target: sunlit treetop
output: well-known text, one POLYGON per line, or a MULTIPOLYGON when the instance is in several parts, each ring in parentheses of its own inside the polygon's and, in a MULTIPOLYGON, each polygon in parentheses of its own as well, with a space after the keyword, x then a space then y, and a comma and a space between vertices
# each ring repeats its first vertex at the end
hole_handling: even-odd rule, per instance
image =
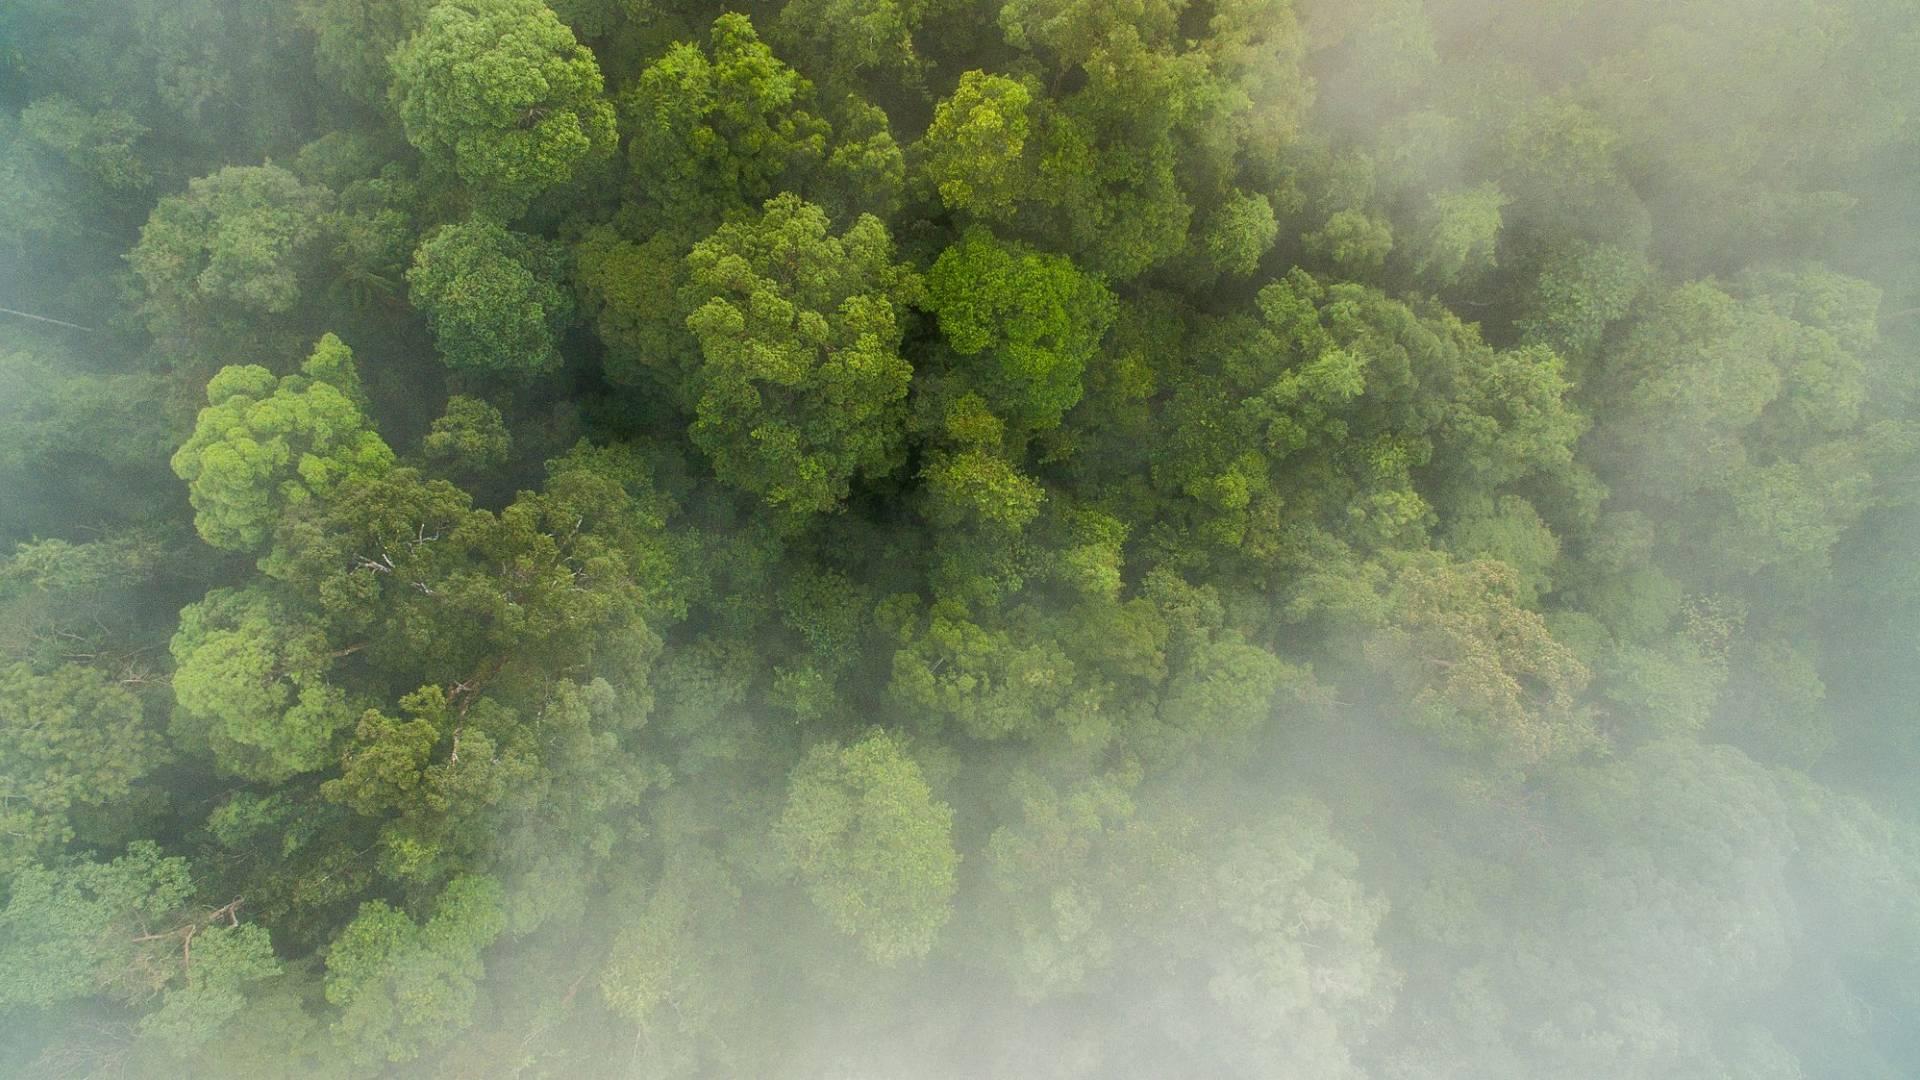
POLYGON ((224 368, 207 386, 207 407, 201 411, 192 436, 172 457, 174 471, 188 483, 199 534, 216 547, 255 552, 267 544, 276 523, 293 506, 325 494, 349 473, 382 470, 391 465, 395 456, 363 416, 361 393, 350 349, 331 333, 321 340, 299 374, 277 378, 264 367, 249 365, 224 368))

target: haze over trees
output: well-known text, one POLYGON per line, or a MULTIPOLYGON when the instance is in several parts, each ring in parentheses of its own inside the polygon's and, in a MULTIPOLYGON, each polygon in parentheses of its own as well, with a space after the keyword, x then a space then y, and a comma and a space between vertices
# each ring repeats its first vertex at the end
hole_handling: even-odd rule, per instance
POLYGON ((1487 3, 1483 0, 769 0, 734 8, 671 0, 8 0, 0 32, 0 1075, 50 1078, 855 1077, 1901 1080, 1920 1067, 1920 556, 1920 20, 1894 0, 1487 3))

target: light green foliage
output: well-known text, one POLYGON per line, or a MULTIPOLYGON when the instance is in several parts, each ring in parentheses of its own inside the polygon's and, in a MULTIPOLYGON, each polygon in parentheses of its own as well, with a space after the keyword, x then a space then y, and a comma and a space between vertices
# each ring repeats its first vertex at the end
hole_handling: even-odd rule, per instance
POLYGON ((1154 483, 1183 500, 1201 543, 1276 554, 1295 543, 1281 515, 1317 522, 1330 534, 1367 548, 1397 544, 1426 528, 1434 499, 1457 503, 1536 474, 1556 479, 1567 473, 1585 421, 1566 403, 1569 390, 1559 358, 1541 348, 1493 353, 1470 327, 1449 316, 1414 309, 1353 283, 1328 286, 1298 270, 1257 294, 1254 317, 1240 316, 1204 323, 1198 340, 1186 347, 1201 361, 1178 382, 1166 407, 1165 434, 1152 453, 1154 483))
POLYGON ((364 713, 342 758, 340 777, 322 784, 321 795, 369 818, 383 819, 377 844, 382 872, 393 879, 419 884, 443 879, 459 867, 473 864, 476 854, 498 841, 490 823, 524 816, 542 799, 548 777, 540 771, 537 748, 516 715, 492 699, 450 702, 438 687, 428 687, 402 698, 402 709, 411 719, 401 723, 372 710, 364 713))
POLYGON ((508 231, 492 221, 481 218, 437 229, 419 246, 406 276, 412 301, 427 317, 445 362, 454 369, 512 375, 549 373, 561 365, 557 338, 573 313, 572 297, 559 285, 559 257, 545 242, 508 231))
POLYGON ((322 793, 366 816, 376 816, 387 810, 403 808, 411 801, 422 780, 421 773, 446 726, 447 701, 438 687, 429 687, 408 696, 402 705, 412 718, 400 722, 371 709, 361 716, 352 746, 343 759, 340 776, 323 784, 322 793))
POLYGON ((1530 287, 1530 294, 1518 327, 1529 340, 1547 344, 1571 358, 1585 359, 1598 347, 1608 327, 1625 316, 1645 283, 1647 268, 1644 258, 1609 244, 1558 253, 1539 270, 1530 287))
POLYGON ((1115 6, 1091 0, 1017 0, 1002 7, 997 19, 1009 45, 1028 51, 1044 50, 1064 70, 1087 62, 1103 51, 1113 39, 1138 38, 1152 44, 1163 44, 1175 31, 1178 5, 1158 0, 1115 6))
POLYGON ((1610 410, 1595 455, 1604 477, 1621 492, 1667 510, 1688 524, 1675 539, 1699 548, 1698 569, 1709 576, 1770 570, 1802 576, 1819 573, 1841 529, 1864 509, 1866 475, 1857 444, 1840 436, 1860 415, 1866 389, 1863 353, 1875 347, 1872 317, 1879 295, 1871 286, 1827 272, 1755 275, 1740 283, 1745 299, 1701 281, 1668 292, 1609 361, 1602 377, 1610 410))
POLYGON ((1312 803, 1297 803, 1253 826, 1232 830, 1210 857, 1206 873, 1189 878, 1200 919, 1179 919, 1167 932, 1174 950, 1205 966, 1207 991, 1225 1030, 1218 1035, 1174 1037, 1199 1060, 1213 1059, 1233 1075, 1360 1076, 1348 1048, 1389 1010, 1398 978, 1376 939, 1389 903, 1356 880, 1359 859, 1330 833, 1328 811, 1312 803))
POLYGON ((926 955, 948 917, 958 860, 951 841, 952 813, 947 804, 935 801, 916 763, 890 735, 878 731, 849 746, 816 745, 795 768, 776 835, 786 858, 800 876, 810 898, 840 932, 856 937, 865 956, 878 964, 892 964, 926 955))
POLYGON ((1725 689, 1711 722, 1713 734, 1764 762, 1776 762, 1803 768, 1811 766, 1834 745, 1834 731, 1826 699, 1827 691, 1814 656, 1805 645, 1749 635, 1728 651, 1724 663, 1728 672, 1725 689))
MULTIPOLYGON (((1079 264, 1118 283, 1185 251, 1195 202, 1182 185, 1177 165, 1187 127, 1225 118, 1212 114, 1217 86, 1208 78, 1202 57, 1189 53, 1173 59, 1131 46, 1097 54, 1086 67, 1087 87, 1050 112, 1034 148, 1039 179, 1036 192, 1047 210, 1044 230, 1056 244, 1077 253, 1079 264)), ((1075 5, 1096 10, 1104 5, 1075 5)))
POLYGON ((1158 764, 1177 763, 1195 754, 1213 752, 1229 754, 1248 745, 1252 737, 1270 718, 1281 688, 1301 675, 1267 651, 1249 643, 1232 631, 1216 631, 1178 643, 1171 663, 1172 671, 1157 707, 1156 725, 1137 736, 1142 755, 1158 764))
POLYGON ((168 986, 159 1007, 141 1018, 140 1033, 164 1041, 174 1053, 185 1056, 197 1051, 247 1010, 258 983, 279 974, 283 968, 275 956, 268 933, 258 925, 233 923, 196 929, 191 940, 192 964, 183 963, 179 979, 168 986))
POLYGON ((1256 1080, 1884 1080, 1920 1076, 1920 724, 1920 269, 1912 0, 1547 0, 774 0, 4 0, 0 18, 0 1076, 838 1078, 901 1076, 1256 1080))
POLYGON ((1029 640, 1002 626, 980 625, 977 617, 958 601, 940 600, 922 614, 909 608, 895 613, 900 646, 894 654, 890 694, 905 707, 917 713, 949 718, 968 736, 978 739, 999 739, 1042 731, 1057 722, 1071 699, 1075 667, 1057 643, 1045 639, 1029 640))
POLYGON ((951 446, 935 451, 922 475, 927 482, 927 513, 938 523, 949 528, 971 518, 1004 530, 1019 530, 1031 521, 1045 500, 1045 491, 1010 459, 1006 426, 978 393, 968 392, 944 401, 935 399, 929 407, 939 411, 935 423, 951 446))
POLYGON ((172 496, 155 490, 155 482, 173 488, 164 464, 175 439, 151 403, 165 392, 163 381, 146 372, 91 372, 72 351, 0 349, 0 484, 9 496, 0 502, 0 534, 10 541, 60 534, 57 522, 68 516, 101 525, 139 521, 153 513, 157 500, 172 496))
POLYGON ((1555 477, 1572 468, 1575 444, 1588 428, 1588 421, 1571 403, 1572 390, 1561 358, 1543 347, 1492 351, 1474 348, 1461 358, 1455 398, 1437 433, 1437 451, 1444 463, 1435 470, 1458 477, 1461 484, 1486 489, 1509 484, 1531 476, 1555 477))
POLYGON ((233 550, 258 551, 267 545, 277 521, 291 509, 327 495, 346 477, 383 471, 392 464, 394 455, 361 415, 359 386, 350 348, 330 333, 320 340, 299 374, 276 379, 267 369, 254 365, 224 368, 207 386, 207 407, 201 411, 192 435, 172 457, 173 470, 188 483, 198 532, 209 544, 233 550))
POLYGON ((811 111, 812 85, 762 44, 745 14, 726 14, 714 21, 707 52, 692 43, 679 43, 642 73, 621 104, 630 133, 629 156, 644 193, 664 211, 669 228, 684 228, 689 220, 712 220, 737 207, 757 207, 826 157, 829 126, 811 111))
POLYGON ((700 343, 701 361, 690 374, 688 394, 696 415, 689 436, 709 456, 722 480, 757 494, 783 514, 799 516, 833 510, 845 496, 852 478, 882 476, 898 465, 910 366, 899 354, 904 310, 919 287, 910 270, 892 261, 892 241, 878 219, 862 216, 842 236, 831 236, 823 210, 787 194, 768 201, 761 216, 727 224, 689 253, 683 302, 690 311, 686 324, 700 343))
POLYGON ((145 724, 140 699, 95 669, 68 664, 43 675, 22 664, 0 668, 0 794, 0 881, 31 862, 52 858, 75 838, 75 812, 108 808, 127 798, 133 785, 163 761, 165 752, 156 733, 145 724))
POLYGON ((327 956, 326 999, 341 1010, 336 1028, 353 1057, 372 1063, 408 1061, 451 1038, 471 1019, 476 997, 476 982, 484 972, 480 954, 502 932, 501 886, 490 877, 457 878, 439 894, 430 917, 420 922, 378 900, 365 903, 331 946, 327 956))
POLYGON ((1214 272, 1225 275, 1244 276, 1253 273, 1279 234, 1279 225, 1270 202, 1266 198, 1244 192, 1237 192, 1208 214, 1193 234, 1192 243, 1202 266, 1214 272))
POLYGON ((946 207, 991 219, 1008 217, 1031 180, 1031 168, 1024 165, 1033 93, 1027 86, 1015 80, 978 71, 964 73, 956 90, 937 105, 931 126, 917 148, 925 174, 946 207))
POLYGON ((1497 499, 1463 504, 1460 514, 1445 530, 1444 539, 1448 551, 1464 559, 1485 559, 1505 564, 1515 572, 1519 600, 1525 607, 1537 608, 1540 597, 1552 589, 1552 572, 1561 547, 1557 538, 1532 505, 1518 496, 1504 495, 1497 499))
POLYGON ((208 746, 223 767, 245 778, 276 781, 323 767, 332 760, 335 736, 352 723, 354 713, 344 691, 324 679, 338 655, 321 633, 261 588, 240 590, 219 590, 181 612, 180 628, 170 646, 177 666, 173 684, 178 704, 174 726, 177 736, 208 746))
POLYGON ((178 960, 135 939, 145 926, 161 924, 176 913, 193 892, 185 859, 163 856, 156 845, 143 841, 132 846, 126 855, 108 862, 80 862, 21 870, 8 882, 7 903, 0 911, 0 1007, 57 1005, 108 988, 136 998, 157 988, 150 980, 164 984, 170 973, 162 966, 178 960))
POLYGON ((1391 228, 1387 223, 1357 210, 1344 209, 1330 216, 1321 228, 1303 237, 1309 249, 1328 260, 1342 273, 1363 280, 1379 273, 1394 248, 1394 240, 1391 228))
POLYGON ((616 138, 613 106, 602 98, 603 80, 595 58, 541 0, 441 0, 428 10, 423 27, 391 55, 393 100, 410 142, 470 186, 482 202, 512 215, 541 192, 570 181, 594 160, 612 154, 616 138))
POLYGON ((985 228, 974 228, 940 255, 926 277, 926 298, 949 345, 963 357, 979 355, 982 360, 963 367, 968 383, 983 393, 994 412, 1024 432, 1051 429, 1081 397, 1080 376, 1111 319, 1116 302, 1099 282, 1081 274, 1066 258, 1041 254, 1021 244, 997 240, 985 228))
POLYGON ((336 640, 361 645, 362 660, 414 680, 448 686, 518 672, 544 679, 591 663, 607 665, 625 681, 636 680, 659 643, 650 621, 668 621, 684 611, 684 587, 665 525, 674 505, 658 491, 647 459, 629 449, 580 447, 550 463, 545 489, 525 492, 498 513, 472 510, 470 497, 442 480, 423 481, 411 468, 355 478, 329 504, 286 529, 267 570, 320 610, 336 640))
POLYGON ((634 1023, 655 1048, 655 1053, 685 1069, 695 1067, 704 1045, 722 1044, 728 1033, 739 1030, 752 983, 751 959, 741 951, 739 937, 742 889, 719 860, 697 848, 671 859, 658 882, 631 906, 597 976, 600 997, 613 1013, 634 1023))
POLYGON ((996 827, 984 850, 995 895, 995 914, 1013 923, 1018 938, 1004 946, 1015 987, 1024 999, 1037 1000, 1079 988, 1114 961, 1115 931, 1105 918, 1104 862, 1098 858, 1136 811, 1129 792, 1131 777, 1095 777, 1063 793, 1032 772, 1015 776, 1009 792, 1018 801, 1019 815, 996 827))
POLYGON ((917 52, 913 38, 929 9, 945 5, 949 0, 797 0, 782 7, 772 30, 776 40, 791 54, 811 59, 830 85, 849 86, 865 76, 904 86, 918 86, 927 65, 917 52))
POLYGON ((1440 286, 1470 283, 1492 269, 1502 221, 1501 210, 1510 200, 1495 187, 1487 186, 1476 189, 1435 194, 1428 201, 1420 228, 1409 247, 1415 274, 1440 286))
POLYGON ((821 200, 840 220, 866 213, 887 220, 897 212, 904 197, 907 167, 905 153, 893 135, 886 111, 850 96, 841 103, 837 120, 836 141, 825 164, 821 200))
MULTIPOLYGON (((1217 127, 1203 135, 1219 142, 1235 142, 1244 158, 1249 178, 1260 184, 1272 175, 1284 150, 1297 141, 1314 95, 1314 82, 1303 70, 1309 35, 1296 5, 1290 0, 1233 0, 1213 6, 1206 37, 1200 43, 1222 88, 1219 103, 1227 114, 1209 117, 1207 123, 1217 127)), ((1259 212, 1242 193, 1229 198, 1217 220, 1235 222, 1234 234, 1245 237, 1249 228, 1253 236, 1264 230, 1259 212)), ((1225 172, 1217 157, 1219 149, 1210 147, 1209 156, 1214 171, 1225 172)), ((1236 247, 1237 253, 1247 250, 1244 239, 1236 247)))

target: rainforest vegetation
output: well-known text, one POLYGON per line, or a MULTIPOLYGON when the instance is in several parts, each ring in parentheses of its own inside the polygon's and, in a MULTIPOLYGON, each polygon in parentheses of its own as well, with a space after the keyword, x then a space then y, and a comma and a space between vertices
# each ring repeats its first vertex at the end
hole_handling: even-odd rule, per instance
POLYGON ((1899 1080, 1920 1074, 1920 21, 1910 0, 88 0, 4 0, 0 48, 0 1075, 39 1078, 1269 1078, 1273 1080, 1899 1080))

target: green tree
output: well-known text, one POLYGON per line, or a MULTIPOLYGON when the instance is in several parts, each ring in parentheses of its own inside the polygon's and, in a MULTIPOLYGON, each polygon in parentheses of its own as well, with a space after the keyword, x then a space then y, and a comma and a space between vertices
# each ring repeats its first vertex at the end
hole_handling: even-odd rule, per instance
POLYGON ((1017 80, 979 71, 964 72, 955 91, 936 106, 932 122, 916 149, 921 168, 945 207, 989 219, 1007 218, 1032 179, 1032 168, 1026 164, 1026 142, 1030 133, 1033 90, 1017 80))
POLYGON ((541 0, 441 0, 428 10, 422 28, 391 54, 392 96, 410 143, 465 182, 484 205, 514 215, 536 195, 574 179, 590 163, 613 153, 616 136, 613 106, 602 98, 603 80, 595 58, 541 0))
POLYGON ((423 443, 423 449, 428 458, 445 467, 465 473, 479 473, 505 463, 511 450, 511 435, 499 410, 484 400, 463 395, 455 395, 449 399, 442 416, 435 419, 423 443))
POLYGON ((319 630, 262 589, 219 590, 182 611, 180 628, 170 645, 177 665, 173 681, 177 706, 174 724, 175 737, 190 746, 208 746, 220 766, 243 777, 276 782, 297 774, 322 769, 333 761, 336 737, 353 722, 355 712, 342 689, 327 682, 324 676, 346 650, 333 650, 319 630))
POLYGON ((679 43, 644 71, 621 102, 632 135, 628 146, 632 168, 644 194, 660 208, 666 228, 683 230, 689 222, 714 222, 733 209, 755 207, 784 190, 796 190, 796 182, 825 159, 830 129, 812 110, 812 84, 772 54, 744 14, 728 13, 713 21, 709 51, 690 43, 679 43))
POLYGON ((137 1030, 160 1041, 174 1054, 189 1055, 240 1018, 252 989, 282 971, 265 930, 240 920, 240 899, 210 910, 193 904, 194 886, 185 859, 164 856, 154 844, 141 840, 112 862, 79 862, 24 869, 10 880, 7 905, 0 912, 0 1007, 51 1006, 98 995, 143 1012, 137 1030))
POLYGON ((433 0, 300 0, 297 10, 300 22, 314 34, 314 57, 322 77, 360 101, 377 106, 387 104, 391 73, 388 57, 422 27, 433 0))
POLYGON ((134 785, 166 759, 161 742, 145 721, 141 702, 132 692, 91 668, 68 664, 43 675, 22 664, 0 669, 0 784, 7 794, 0 804, 0 880, 28 863, 52 858, 77 837, 76 818, 103 812, 129 797, 134 785))
POLYGON ((11 876, 6 906, 0 912, 0 973, 0 1003, 10 1007, 53 1005, 91 995, 117 982, 126 990, 137 991, 143 975, 166 979, 166 971, 142 972, 142 959, 155 955, 177 960, 141 937, 146 927, 164 925, 191 897, 193 888, 186 860, 163 855, 156 845, 142 840, 111 862, 78 862, 50 867, 29 867, 11 876))
POLYGON ((1025 433, 1054 427, 1081 396, 1081 375, 1111 320, 1116 302, 1099 282, 1079 272, 1067 258, 1035 252, 1025 245, 997 240, 984 228, 974 228, 940 254, 926 277, 926 299, 949 345, 962 357, 980 356, 980 360, 964 368, 968 384, 980 391, 997 414, 1025 433))
POLYGON ((561 263, 557 252, 541 240, 508 231, 492 221, 478 218, 437 229, 419 246, 406 276, 412 303, 426 315, 445 363, 458 370, 514 375, 549 373, 562 363, 557 339, 573 314, 572 298, 558 283, 561 263))
POLYGON ((890 735, 877 731, 850 745, 819 744, 795 767, 776 836, 790 865, 799 875, 811 900, 838 930, 858 939, 864 955, 878 964, 892 964, 926 955, 949 916, 959 858, 952 847, 952 810, 934 799, 917 764, 890 735))
POLYGON ((831 236, 825 212, 793 195, 770 199, 759 216, 726 224, 689 253, 682 302, 690 312, 686 324, 700 344, 701 360, 688 375, 686 395, 696 414, 689 433, 724 481, 761 496, 782 514, 796 517, 833 510, 845 498, 854 477, 882 477, 901 461, 906 395, 912 368, 900 354, 905 309, 917 295, 918 280, 907 267, 893 262, 892 242, 879 220, 863 215, 841 236, 831 236))
POLYGON ((1408 560, 1396 574, 1389 591, 1390 621, 1371 636, 1364 649, 1369 666, 1391 683, 1398 699, 1410 712, 1408 719, 1444 745, 1527 766, 1590 748, 1595 738, 1592 722, 1579 697, 1592 675, 1569 648, 1554 639, 1541 616, 1518 605, 1519 582, 1511 567, 1483 560, 1456 567, 1438 559, 1408 560))
POLYGON ((437 896, 431 915, 421 922, 379 900, 367 902, 332 944, 327 955, 326 1000, 340 1010, 334 1027, 351 1056, 370 1065, 411 1060, 454 1037, 472 1018, 483 966, 480 954, 504 928, 499 882, 481 875, 457 878, 437 896))
POLYGON ((186 192, 165 197, 155 207, 127 259, 145 287, 144 311, 155 334, 182 347, 202 343, 217 347, 261 347, 263 330, 284 329, 312 288, 320 266, 332 193, 306 184, 282 167, 270 166, 231 166, 191 182, 186 192))
POLYGON ((194 433, 172 458, 173 471, 188 484, 198 532, 209 544, 233 550, 260 551, 267 546, 275 526, 291 507, 325 496, 346 477, 360 472, 380 472, 391 466, 395 456, 362 415, 360 390, 350 348, 330 333, 321 339, 299 374, 276 378, 267 369, 254 365, 224 368, 207 386, 207 406, 196 421, 194 433))
POLYGON ((605 350, 604 369, 610 380, 629 385, 643 382, 651 371, 678 367, 693 349, 676 296, 684 275, 683 249, 668 232, 660 232, 639 243, 627 239, 613 226, 596 226, 573 247, 572 261, 582 314, 590 318, 605 350))

